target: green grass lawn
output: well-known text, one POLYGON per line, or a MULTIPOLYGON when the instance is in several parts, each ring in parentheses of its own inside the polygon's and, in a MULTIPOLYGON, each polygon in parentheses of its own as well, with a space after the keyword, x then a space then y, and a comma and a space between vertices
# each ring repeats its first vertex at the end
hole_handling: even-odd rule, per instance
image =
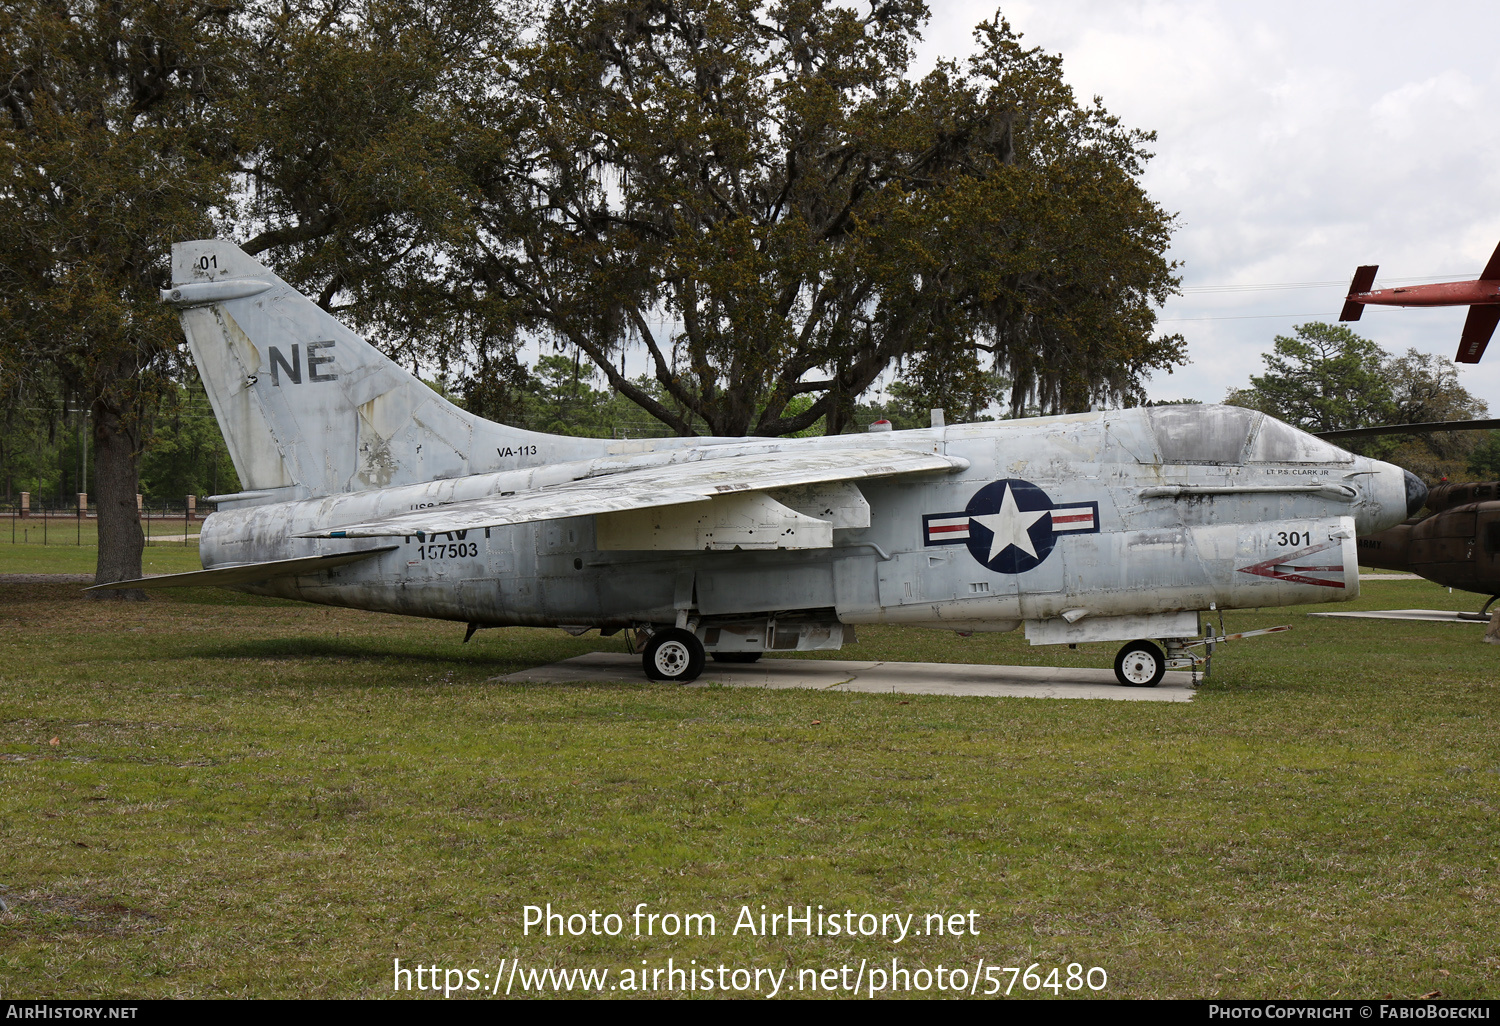
MULTIPOLYGON (((98 561, 97 521, 88 519, 49 518, 45 519, 0 518, 0 573, 52 573, 65 574, 94 573, 98 561)), ((197 535, 202 525, 200 520, 185 526, 183 519, 149 519, 142 524, 150 542, 143 551, 143 572, 147 574, 175 573, 202 569, 198 554, 197 535)))
MULTIPOLYGON (((622 641, 536 630, 491 630, 462 645, 462 626, 203 591, 170 592, 145 603, 85 601, 75 585, 0 585, 0 899, 0 992, 7 998, 106 996, 380 996, 392 993, 392 961, 491 972, 513 957, 525 968, 651 968, 697 960, 698 965, 805 970, 900 962, 905 967, 1098 965, 1109 973, 1105 996, 1500 996, 1500 647, 1480 644, 1480 625, 1321 620, 1300 608, 1228 613, 1230 631, 1291 622, 1295 631, 1221 647, 1212 675, 1191 704, 940 697, 679 687, 630 679, 608 686, 506 685, 492 677, 622 641), (979 936, 805 937, 730 935, 741 906, 883 913, 976 912, 979 936), (548 903, 562 911, 714 913, 719 932, 707 938, 619 937, 522 935, 522 907, 548 903)), ((964 638, 909 629, 860 629, 861 643, 834 657, 1109 665, 1115 646, 1029 649, 1020 634, 964 638)), ((1477 608, 1479 599, 1419 581, 1367 582, 1357 607, 1477 608)))

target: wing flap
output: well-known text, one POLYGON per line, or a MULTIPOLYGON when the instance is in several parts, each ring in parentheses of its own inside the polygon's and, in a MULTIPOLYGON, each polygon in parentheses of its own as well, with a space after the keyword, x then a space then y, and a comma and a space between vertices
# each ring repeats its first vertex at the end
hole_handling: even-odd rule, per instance
POLYGON ((286 576, 301 576, 364 560, 379 554, 395 550, 398 546, 390 545, 360 551, 245 564, 96 585, 84 590, 158 589, 180 587, 215 586, 231 586, 286 576))
POLYGON ((848 448, 802 453, 774 452, 746 454, 624 470, 604 476, 580 479, 522 494, 489 496, 310 533, 302 537, 382 537, 427 535, 603 513, 613 513, 712 500, 715 496, 829 482, 963 470, 969 461, 936 453, 901 450, 848 448))

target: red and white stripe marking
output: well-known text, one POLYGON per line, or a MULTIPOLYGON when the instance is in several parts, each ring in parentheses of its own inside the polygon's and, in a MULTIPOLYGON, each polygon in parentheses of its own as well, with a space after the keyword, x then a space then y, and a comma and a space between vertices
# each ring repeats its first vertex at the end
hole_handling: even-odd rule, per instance
POLYGON ((933 518, 927 522, 928 542, 965 540, 969 538, 970 517, 965 515, 945 518, 933 518))
POLYGON ((1080 507, 1054 508, 1051 512, 1051 524, 1054 532, 1093 531, 1096 527, 1095 512, 1093 506, 1082 506, 1080 507))

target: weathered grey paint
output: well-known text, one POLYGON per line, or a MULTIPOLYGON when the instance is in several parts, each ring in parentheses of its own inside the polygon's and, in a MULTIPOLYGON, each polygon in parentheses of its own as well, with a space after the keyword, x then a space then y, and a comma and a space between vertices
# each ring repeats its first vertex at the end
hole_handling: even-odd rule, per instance
MULTIPOLYGON (((1216 405, 1141 409, 829 438, 596 440, 554 437, 491 424, 454 407, 233 246, 218 241, 174 246, 174 301, 245 488, 205 522, 199 547, 206 567, 308 558, 394 544, 390 552, 311 574, 275 576, 243 588, 271 595, 490 625, 602 627, 689 622, 702 634, 716 624, 742 639, 774 630, 811 646, 837 643, 829 625, 893 622, 960 630, 1009 630, 1034 621, 1038 638, 1123 635, 1151 614, 1347 600, 1359 594, 1353 538, 1404 520, 1407 495, 1401 469, 1347 452, 1254 411, 1216 405), (993 569, 1009 556, 945 540, 924 516, 983 537, 974 523, 1010 524, 1004 503, 991 515, 968 510, 984 488, 998 482, 1006 504, 1032 485, 1045 494, 1047 526, 1050 555, 1019 573, 993 569)), ((1016 534, 1016 553, 1035 540, 1016 534)))

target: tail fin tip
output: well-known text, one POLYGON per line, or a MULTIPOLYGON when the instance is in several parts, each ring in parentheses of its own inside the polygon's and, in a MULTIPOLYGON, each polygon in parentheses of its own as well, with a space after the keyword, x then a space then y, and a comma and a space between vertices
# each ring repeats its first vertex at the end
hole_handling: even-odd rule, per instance
POLYGON ((220 239, 207 239, 174 243, 172 247, 172 284, 178 286, 242 278, 263 278, 271 273, 265 266, 232 242, 220 239))

